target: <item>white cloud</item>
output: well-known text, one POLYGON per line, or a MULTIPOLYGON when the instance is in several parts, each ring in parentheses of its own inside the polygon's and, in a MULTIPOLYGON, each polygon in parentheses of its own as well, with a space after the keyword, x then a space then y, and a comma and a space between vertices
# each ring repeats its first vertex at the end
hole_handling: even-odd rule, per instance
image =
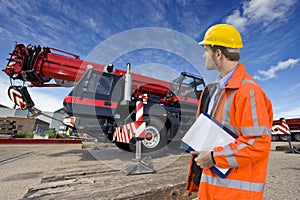
POLYGON ((157 63, 146 63, 148 64, 143 64, 138 66, 138 67, 132 69, 132 72, 135 73, 147 76, 156 78, 162 80, 170 82, 179 77, 180 76, 180 72, 169 66, 163 64, 157 63), (158 70, 152 70, 154 69, 160 69, 158 70))
POLYGON ((235 10, 232 15, 228 16, 226 19, 226 23, 229 23, 235 26, 238 30, 243 31, 244 31, 245 28, 248 22, 248 19, 246 17, 242 16, 239 10, 235 10))
POLYGON ((97 23, 94 18, 88 17, 86 21, 86 22, 89 26, 91 29, 92 30, 96 30, 97 28, 97 23))
POLYGON ((297 59, 289 59, 285 61, 280 62, 275 66, 270 67, 268 70, 258 70, 258 75, 257 73, 254 77, 255 79, 263 81, 268 80, 272 78, 276 78, 277 77, 276 72, 280 70, 284 70, 294 66, 298 63, 299 63, 300 59, 299 58, 297 59))
MULTIPOLYGON (((35 105, 36 108, 43 111, 50 111, 52 112, 57 110, 63 107, 63 99, 52 93, 46 93, 39 91, 41 90, 45 90, 45 88, 40 88, 36 90, 34 90, 28 89, 29 92, 33 101, 34 101, 35 105)), ((52 89, 53 91, 53 88, 52 89)))
POLYGON ((274 108, 274 115, 273 119, 278 119, 282 117, 287 118, 285 119, 294 118, 299 118, 300 116, 300 107, 296 107, 289 110, 283 111, 276 111, 274 108))
POLYGON ((278 22, 287 21, 289 18, 289 14, 291 10, 297 2, 296 0, 284 0, 286 1, 278 0, 251 0, 249 1, 245 1, 242 8, 242 13, 238 10, 233 11, 233 13, 227 17, 226 16, 225 22, 233 25, 237 27, 241 31, 245 30, 249 25, 256 24, 256 25, 261 24, 264 28, 267 24, 269 27, 271 23, 275 21, 278 22))
POLYGON ((262 21, 262 18, 263 19, 265 23, 281 18, 286 14, 296 1, 292 0, 288 0, 284 1, 280 0, 264 0, 266 1, 258 0, 254 0, 246 2, 245 2, 243 7, 244 11, 244 15, 248 17, 250 19, 257 21, 262 21))
POLYGON ((293 94, 297 94, 295 93, 298 92, 300 89, 300 83, 297 84, 291 87, 287 90, 287 94, 289 95, 293 94))

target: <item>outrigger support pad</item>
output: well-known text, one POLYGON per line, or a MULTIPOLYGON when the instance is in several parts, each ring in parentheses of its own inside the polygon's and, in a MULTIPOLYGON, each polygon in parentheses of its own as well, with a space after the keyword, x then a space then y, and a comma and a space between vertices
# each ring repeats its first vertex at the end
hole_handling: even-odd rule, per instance
POLYGON ((127 175, 148 174, 146 173, 154 173, 157 171, 153 168, 153 164, 150 157, 147 157, 143 159, 141 159, 141 140, 137 140, 136 143, 136 157, 135 162, 137 162, 136 164, 130 165, 124 170, 124 174, 127 175))
POLYGON ((137 164, 131 165, 127 167, 124 171, 124 174, 127 175, 134 175, 141 174, 156 173, 156 171, 153 167, 152 162, 146 159, 141 159, 143 160, 139 160, 137 164))
POLYGON ((289 146, 289 150, 284 153, 291 153, 300 154, 300 150, 299 152, 296 147, 292 145, 291 140, 291 136, 289 136, 288 139, 289 146))

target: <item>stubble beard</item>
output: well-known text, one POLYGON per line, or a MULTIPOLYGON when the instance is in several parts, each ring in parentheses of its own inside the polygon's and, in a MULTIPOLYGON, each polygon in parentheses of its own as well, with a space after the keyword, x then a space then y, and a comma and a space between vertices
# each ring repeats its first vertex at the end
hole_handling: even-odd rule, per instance
POLYGON ((209 70, 217 70, 217 66, 215 62, 211 56, 207 56, 206 59, 206 63, 205 61, 206 65, 206 69, 209 70))

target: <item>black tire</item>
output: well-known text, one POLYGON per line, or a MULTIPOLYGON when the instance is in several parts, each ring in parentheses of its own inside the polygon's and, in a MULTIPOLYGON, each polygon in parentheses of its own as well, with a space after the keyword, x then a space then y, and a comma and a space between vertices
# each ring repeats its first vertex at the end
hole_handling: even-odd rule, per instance
POLYGON ((294 140, 296 141, 300 141, 300 133, 296 133, 294 136, 294 140))
POLYGON ((274 141, 278 141, 279 140, 279 136, 277 135, 271 135, 271 140, 274 141))
POLYGON ((152 117, 151 118, 147 118, 145 119, 146 123, 146 137, 143 141, 142 139, 142 153, 146 153, 158 151, 159 150, 166 146, 168 141, 167 136, 167 130, 163 122, 158 119, 159 118, 152 117))
POLYGON ((283 134, 279 136, 281 141, 288 141, 288 138, 291 136, 284 134, 283 134))

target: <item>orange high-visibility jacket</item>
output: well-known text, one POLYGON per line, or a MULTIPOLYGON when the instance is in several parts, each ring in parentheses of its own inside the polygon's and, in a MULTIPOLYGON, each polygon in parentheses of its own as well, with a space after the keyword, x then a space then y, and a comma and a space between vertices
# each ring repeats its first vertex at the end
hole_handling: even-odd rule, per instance
MULTIPOLYGON (((203 171, 198 192, 198 199, 228 199, 232 200, 237 199, 262 199, 270 150, 271 140, 270 136, 273 117, 272 104, 256 81, 246 73, 245 67, 240 62, 237 68, 229 82, 221 92, 218 100, 212 112, 212 116, 236 134, 239 137, 232 143, 223 147, 215 147, 213 154, 216 165, 223 168, 234 168, 226 178, 221 178, 208 169, 203 171)), ((193 179, 189 178, 187 185, 194 185, 189 182, 193 179)), ((189 176, 192 174, 189 171, 189 176)))

